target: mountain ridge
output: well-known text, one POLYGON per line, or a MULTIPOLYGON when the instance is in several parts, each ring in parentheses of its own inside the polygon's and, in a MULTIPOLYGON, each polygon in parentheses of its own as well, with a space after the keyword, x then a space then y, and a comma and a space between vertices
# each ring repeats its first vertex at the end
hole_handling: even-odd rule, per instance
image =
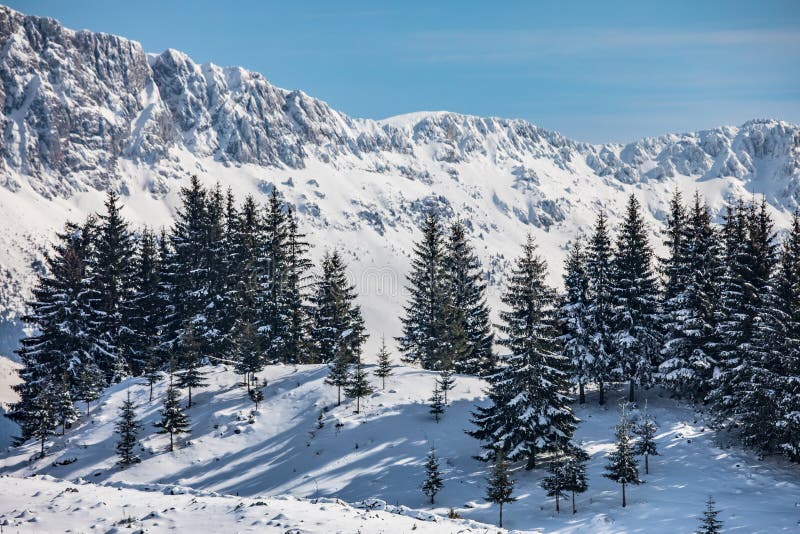
POLYGON ((182 180, 195 173, 208 185, 219 182, 239 195, 252 194, 261 199, 275 187, 294 207, 318 254, 331 245, 347 250, 354 279, 359 282, 369 330, 393 334, 403 297, 403 279, 417 224, 426 209, 464 218, 492 288, 497 288, 525 233, 533 233, 550 263, 551 281, 556 284, 566 242, 588 229, 598 209, 607 210, 613 223, 628 194, 640 195, 655 240, 666 210, 666 200, 675 189, 704 194, 716 216, 733 198, 763 193, 780 228, 787 226, 788 214, 800 206, 800 125, 772 119, 751 120, 742 125, 647 138, 626 144, 593 144, 576 141, 523 120, 467 115, 450 112, 418 112, 379 120, 352 118, 302 91, 275 87, 263 75, 240 68, 195 63, 189 56, 172 48, 160 54, 147 54, 139 43, 109 34, 69 30, 53 19, 30 16, 0 6, 0 101, 0 225, 0 352, 11 351, 20 332, 18 318, 47 244, 67 219, 80 219, 101 208, 103 193, 111 188, 122 194, 127 216, 135 225, 169 226, 182 180), (389 278, 363 280, 377 271, 389 278))

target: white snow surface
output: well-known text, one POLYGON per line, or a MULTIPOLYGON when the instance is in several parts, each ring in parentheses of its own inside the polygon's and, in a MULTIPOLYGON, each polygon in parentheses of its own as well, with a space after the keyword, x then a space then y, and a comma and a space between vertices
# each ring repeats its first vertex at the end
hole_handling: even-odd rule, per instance
MULTIPOLYGON (((224 532, 265 527, 279 512, 287 517, 281 521, 307 532, 409 532, 411 523, 406 516, 436 519, 435 525, 416 520, 417 527, 443 532, 480 531, 480 524, 441 522, 451 507, 467 520, 496 525, 498 509, 484 500, 487 466, 473 458, 479 451, 478 442, 465 434, 474 404, 484 402, 484 381, 459 375, 444 418, 437 424, 429 414, 426 399, 430 397, 435 374, 399 365, 382 392, 377 379, 372 380, 378 391, 362 403, 362 414, 354 414, 354 401, 346 400, 336 408, 336 389, 323 383, 326 366, 270 366, 258 378, 268 382, 259 412, 251 416, 253 406, 233 371, 220 366, 208 368, 209 387, 193 392, 194 405, 189 411, 191 434, 179 438, 180 446, 174 453, 164 452, 168 439, 153 428, 166 386, 158 383, 152 403, 142 379, 129 379, 109 389, 99 403, 64 436, 50 440, 45 459, 32 459, 39 447, 35 442, 5 452, 0 463, 0 518, 23 522, 33 516, 46 527, 59 517, 81 532, 104 517, 104 528, 124 517, 135 517, 150 529, 152 524, 142 519, 155 510, 160 529, 172 524, 181 530, 210 531, 203 514, 220 514, 224 532), (113 427, 119 406, 129 391, 145 427, 141 433, 142 463, 123 470, 115 465, 113 427), (432 507, 420 491, 426 454, 435 445, 444 475, 444 488, 432 507), (44 478, 17 480, 35 475, 82 482, 77 493, 63 494, 69 484, 44 478), (363 511, 365 504, 403 513, 405 517, 363 511), (347 501, 353 508, 326 502, 320 511, 320 498, 347 501), (266 507, 258 510, 249 507, 253 500, 264 500, 266 507), (189 494, 176 497, 162 495, 169 492, 189 494), (289 495, 278 499, 263 496, 289 495)), ((601 476, 619 415, 615 402, 625 391, 611 392, 609 405, 599 408, 591 391, 586 405, 574 407, 581 422, 576 437, 590 453, 589 490, 577 498, 578 514, 572 515, 565 501, 560 515, 537 483, 546 473, 544 466, 529 472, 515 465, 517 502, 504 507, 505 527, 522 531, 571 533, 690 532, 696 527, 707 495, 714 495, 727 531, 755 533, 797 532, 800 522, 800 467, 778 458, 761 459, 755 454, 726 444, 726 435, 710 430, 702 413, 655 390, 640 392, 639 408, 645 400, 659 427, 657 440, 660 456, 650 458, 650 471, 645 484, 628 488, 628 508, 621 508, 620 486, 601 476)))

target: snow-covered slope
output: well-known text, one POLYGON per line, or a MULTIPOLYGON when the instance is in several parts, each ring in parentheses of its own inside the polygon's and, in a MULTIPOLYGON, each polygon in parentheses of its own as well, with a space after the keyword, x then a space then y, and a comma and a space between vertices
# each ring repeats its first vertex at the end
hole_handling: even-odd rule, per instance
MULTIPOLYGON (((39 474, 123 487, 168 489, 174 485, 246 497, 286 494, 303 498, 338 498, 353 504, 374 498, 445 516, 452 506, 463 518, 495 524, 498 510, 484 501, 486 466, 472 458, 479 450, 477 441, 465 435, 473 405, 483 401, 483 381, 460 375, 443 420, 437 425, 429 415, 426 399, 430 396, 435 374, 398 366, 385 391, 378 391, 364 402, 362 414, 355 414, 353 400, 336 407, 336 389, 323 383, 327 371, 324 366, 271 366, 258 376, 268 381, 260 412, 251 417, 252 405, 231 369, 209 368, 209 387, 193 394, 197 404, 189 410, 192 432, 181 439, 191 442, 172 453, 164 452, 169 439, 152 428, 166 384, 156 386, 156 400, 148 403, 148 388, 133 378, 111 388, 94 409, 90 419, 84 418, 63 438, 54 439, 44 460, 31 460, 39 444, 30 444, 0 457, 0 473, 18 477, 39 474), (141 463, 122 471, 115 464, 113 426, 119 406, 129 390, 143 420, 141 463), (424 459, 431 446, 436 446, 444 473, 444 488, 431 507, 418 488, 424 476, 424 459)), ((780 459, 758 459, 756 455, 724 444, 725 437, 706 427, 704 415, 653 390, 641 393, 660 428, 656 439, 661 455, 650 459, 651 472, 644 485, 628 489, 629 508, 621 509, 619 487, 601 475, 619 415, 613 401, 607 408, 597 407, 594 395, 576 412, 582 420, 576 437, 592 455, 589 466, 590 489, 577 499, 578 514, 555 514, 554 504, 537 485, 545 470, 515 470, 517 502, 504 509, 508 528, 569 533, 596 532, 691 532, 708 494, 714 494, 728 530, 752 533, 795 532, 800 520, 800 469, 780 459)), ((100 493, 94 493, 79 506, 85 510, 100 499, 100 493)), ((138 508, 129 515, 141 517, 150 511, 138 508)), ((218 501, 231 509, 237 500, 218 501)), ((38 496, 34 512, 44 513, 38 496)), ((119 508, 108 520, 122 519, 119 508)), ((0 489, 12 483, 0 478, 0 489)))
POLYGON ((24 15, 0 6, 0 99, 0 318, 0 351, 9 352, 19 334, 18 317, 44 247, 66 219, 79 219, 100 208, 104 192, 112 187, 123 194, 126 215, 137 224, 168 225, 179 188, 189 174, 197 174, 208 185, 218 181, 241 195, 251 193, 261 199, 275 184, 295 206, 318 256, 325 247, 342 246, 351 256, 351 272, 361 294, 368 328, 375 334, 397 335, 403 282, 416 223, 430 207, 465 219, 495 289, 526 232, 534 232, 550 262, 554 283, 558 278, 565 242, 588 228, 599 207, 604 206, 614 219, 629 192, 640 195, 655 236, 671 192, 677 187, 690 195, 698 189, 718 212, 727 198, 763 192, 782 227, 800 200, 800 127, 776 120, 759 120, 733 127, 646 139, 626 145, 593 145, 576 142, 521 120, 474 117, 445 112, 417 113, 379 121, 350 118, 302 92, 276 88, 262 75, 241 69, 196 64, 186 55, 171 49, 159 55, 147 55, 138 43, 111 35, 65 29, 55 20, 24 15))
POLYGON ((380 502, 361 503, 354 507, 336 499, 299 499, 288 496, 267 498, 242 498, 167 486, 148 486, 138 489, 118 485, 102 486, 83 481, 71 483, 46 476, 22 479, 4 476, 0 478, 0 493, 4 496, 0 513, 0 525, 15 532, 88 532, 94 529, 108 533, 137 532, 250 532, 291 534, 318 533, 322 534, 367 532, 372 533, 487 533, 499 530, 473 521, 454 520, 380 502))

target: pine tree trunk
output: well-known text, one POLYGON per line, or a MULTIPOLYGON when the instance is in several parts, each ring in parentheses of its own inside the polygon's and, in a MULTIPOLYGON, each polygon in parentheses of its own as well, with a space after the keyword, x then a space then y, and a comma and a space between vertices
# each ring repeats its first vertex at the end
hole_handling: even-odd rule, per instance
POLYGON ((89 417, 90 407, 90 402, 88 399, 86 402, 87 407, 86 412, 87 419, 89 417))
POLYGON ((560 513, 560 506, 559 493, 557 490, 556 495, 556 509, 557 513, 560 513))
POLYGON ((45 456, 44 451, 45 440, 46 438, 45 434, 43 432, 41 439, 41 450, 40 454, 42 458, 45 456))
POLYGON ((357 397, 357 403, 356 414, 359 414, 360 410, 360 397, 357 397))
POLYGON ((646 474, 649 474, 649 455, 647 454, 645 454, 645 470, 646 474))
POLYGON ((605 403, 605 399, 604 382, 600 380, 599 385, 599 405, 604 405, 605 403))
POLYGON ((633 377, 630 381, 629 388, 629 402, 633 403, 635 399, 634 388, 634 381, 633 377))
POLYGON ((625 483, 622 483, 622 504, 623 508, 626 507, 626 498, 625 483))
POLYGON ((434 497, 436 497, 432 494, 431 496, 430 503, 431 504, 433 505, 434 503, 434 497))
POLYGON ((172 452, 174 451, 174 447, 173 432, 169 432, 170 436, 170 446, 169 451, 172 452))
POLYGON ((386 376, 382 377, 382 390, 385 390, 385 377, 386 376))
POLYGON ((528 459, 525 469, 527 470, 531 470, 536 468, 536 460, 535 453, 533 453, 528 459))
POLYGON ((187 408, 191 408, 192 406, 192 389, 190 386, 188 389, 188 404, 187 408))
POLYGON ((576 492, 572 491, 572 510, 574 515, 576 513, 575 498, 575 493, 576 492))
POLYGON ((340 406, 341 402, 341 386, 337 386, 337 406, 340 406))
POLYGON ((152 402, 153 396, 153 382, 150 382, 149 397, 149 402, 152 402))
POLYGON ((502 501, 499 505, 499 527, 502 528, 503 524, 503 505, 502 501))
POLYGON ((583 382, 579 382, 579 404, 585 404, 585 395, 584 386, 583 382))

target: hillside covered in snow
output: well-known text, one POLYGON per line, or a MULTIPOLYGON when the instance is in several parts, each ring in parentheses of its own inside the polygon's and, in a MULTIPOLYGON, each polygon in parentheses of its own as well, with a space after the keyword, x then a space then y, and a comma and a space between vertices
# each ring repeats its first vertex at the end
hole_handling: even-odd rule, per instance
MULTIPOLYGON (((365 505, 404 514, 402 521, 385 528, 387 532, 407 531, 407 517, 439 520, 453 508, 463 519, 496 525, 497 508, 484 501, 488 465, 474 459, 480 444, 466 435, 474 405, 485 403, 483 380, 459 375, 443 419, 437 424, 429 414, 428 399, 437 373, 396 366, 385 390, 379 389, 362 403, 362 412, 355 415, 352 399, 336 407, 336 389, 324 383, 327 366, 270 366, 257 377, 266 382, 265 399, 257 412, 233 371, 220 366, 207 369, 210 386, 196 392, 194 406, 188 410, 192 432, 180 437, 176 453, 165 452, 169 439, 154 428, 167 383, 157 385, 151 403, 148 388, 139 377, 114 385, 65 437, 53 437, 44 459, 35 459, 38 443, 11 450, 0 458, 0 473, 16 476, 42 475, 152 493, 130 502, 112 489, 109 497, 93 486, 78 486, 79 494, 65 495, 66 483, 0 478, 3 494, 17 486, 30 493, 43 492, 61 509, 76 498, 83 499, 73 515, 78 525, 98 516, 90 508, 99 499, 106 520, 135 519, 167 522, 186 527, 193 523, 183 501, 192 500, 193 507, 230 510, 225 521, 238 519, 237 512, 260 527, 280 512, 296 523, 298 517, 317 518, 320 501, 328 508, 338 505, 314 499, 340 499, 362 509, 344 509, 344 515, 363 521, 365 505), (129 391, 142 420, 141 463, 122 470, 116 464, 114 425, 120 405, 129 391), (445 484, 432 507, 419 488, 425 476, 424 460, 431 446, 438 448, 445 484), (266 508, 252 511, 253 502, 274 495, 287 495, 313 501, 266 499, 266 508), (194 495, 196 499, 163 497, 171 493, 194 495), (246 497, 209 498, 209 492, 246 497), (161 512, 175 506, 179 511, 161 512)), ((628 508, 621 508, 619 486, 602 476, 620 414, 615 401, 625 393, 613 393, 614 402, 598 408, 595 394, 590 394, 586 405, 574 407, 581 421, 575 439, 590 453, 588 492, 577 496, 575 516, 565 502, 560 515, 538 484, 547 469, 514 470, 516 502, 505 507, 505 526, 516 530, 571 533, 588 532, 689 532, 695 527, 706 497, 713 494, 727 529, 751 533, 794 532, 800 524, 798 466, 776 458, 765 459, 727 443, 725 432, 710 429, 705 414, 650 389, 630 415, 635 418, 646 403, 659 428, 656 439, 660 455, 650 458, 650 472, 643 485, 628 489, 628 508)), ((33 509, 9 525, 19 525, 32 515, 48 515, 42 494, 33 496, 32 505, 5 503, 5 518, 14 517, 10 508, 33 509)), ((466 532, 467 524, 452 523, 443 531, 466 532)), ((382 530, 374 522, 365 524, 369 532, 382 530)))
MULTIPOLYGON (((100 208, 105 191, 113 189, 123 194, 124 213, 135 225, 170 225, 179 187, 194 173, 206 184, 218 182, 241 197, 249 193, 262 200, 275 186, 295 208, 318 258, 326 248, 341 247, 348 253, 352 276, 357 285, 369 331, 395 336, 411 244, 423 213, 433 208, 448 216, 464 218, 494 289, 527 232, 533 232, 549 261, 555 283, 568 242, 586 230, 601 207, 616 221, 626 196, 633 192, 641 198, 654 238, 665 215, 667 199, 674 189, 704 194, 717 216, 729 199, 763 193, 780 227, 784 227, 800 196, 800 126, 776 120, 753 120, 744 125, 640 140, 626 145, 580 143, 521 120, 466 116, 448 112, 418 113, 378 121, 350 118, 302 92, 275 88, 264 76, 239 68, 197 64, 179 51, 147 54, 138 43, 117 36, 66 29, 53 19, 28 16, 0 6, 0 99, 0 316, 0 353, 10 354, 21 332, 18 319, 47 245, 66 220, 79 220, 100 208)), ((496 290, 489 299, 496 308, 496 290)))

